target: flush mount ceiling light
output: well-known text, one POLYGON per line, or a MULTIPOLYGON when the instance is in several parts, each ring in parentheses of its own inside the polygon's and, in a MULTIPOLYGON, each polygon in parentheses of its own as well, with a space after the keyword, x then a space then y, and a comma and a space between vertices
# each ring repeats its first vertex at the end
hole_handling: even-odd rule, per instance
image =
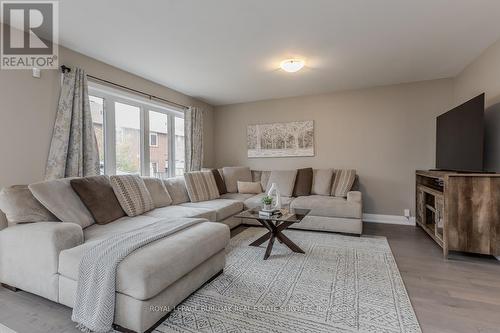
POLYGON ((297 59, 285 59, 287 60, 283 60, 280 64, 280 68, 287 72, 296 72, 303 68, 305 64, 303 60, 297 59))

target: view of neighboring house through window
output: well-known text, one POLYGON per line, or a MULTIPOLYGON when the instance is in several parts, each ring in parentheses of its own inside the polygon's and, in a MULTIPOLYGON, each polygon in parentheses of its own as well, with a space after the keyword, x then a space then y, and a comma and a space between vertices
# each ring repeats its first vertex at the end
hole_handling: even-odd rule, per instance
POLYGON ((150 169, 151 167, 150 176, 158 178, 168 178, 169 174, 168 171, 169 167, 168 162, 169 143, 168 136, 168 115, 163 113, 153 111, 149 111, 149 120, 150 142, 150 169))
POLYGON ((141 158, 140 151, 141 139, 140 108, 138 107, 126 104, 115 102, 115 116, 116 126, 115 130, 116 136, 116 174, 141 174, 141 158))
POLYGON ((153 147, 158 147, 158 133, 154 132, 150 132, 150 146, 153 147))
POLYGON ((183 110, 171 106, 147 99, 140 95, 131 94, 92 82, 89 86, 89 95, 93 124, 98 144, 101 174, 137 174, 161 178, 173 177, 184 173, 184 127, 183 110))
POLYGON ((105 164, 104 153, 104 100, 101 98, 93 96, 90 96, 90 106, 93 123, 93 127, 95 132, 95 134, 97 141, 99 154, 100 166, 100 173, 104 175, 104 162, 105 164))

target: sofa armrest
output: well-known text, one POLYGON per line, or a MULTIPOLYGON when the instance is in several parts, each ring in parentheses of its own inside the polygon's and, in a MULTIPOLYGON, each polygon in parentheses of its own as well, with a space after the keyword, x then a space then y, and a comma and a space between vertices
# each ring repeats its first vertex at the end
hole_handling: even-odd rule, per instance
POLYGON ((74 223, 52 222, 38 222, 27 224, 18 224, 0 231, 0 282, 28 291, 55 301, 58 301, 58 276, 59 252, 82 244, 84 239, 82 227, 74 223))
POLYGON ((347 201, 356 202, 362 202, 362 193, 359 191, 351 191, 347 193, 347 201))
POLYGON ((8 227, 8 222, 5 214, 0 210, 0 231, 8 227))

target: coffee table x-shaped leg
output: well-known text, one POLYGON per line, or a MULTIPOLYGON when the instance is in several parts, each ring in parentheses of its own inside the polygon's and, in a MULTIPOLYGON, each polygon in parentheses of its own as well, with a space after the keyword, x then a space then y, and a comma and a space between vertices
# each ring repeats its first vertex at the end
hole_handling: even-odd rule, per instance
POLYGON ((261 224, 270 231, 249 245, 258 247, 266 241, 269 240, 265 253, 264 260, 268 259, 271 253, 275 239, 277 238, 279 242, 284 244, 294 252, 303 254, 305 253, 301 248, 281 232, 287 228, 294 223, 292 222, 275 222, 267 220, 257 219, 261 224))

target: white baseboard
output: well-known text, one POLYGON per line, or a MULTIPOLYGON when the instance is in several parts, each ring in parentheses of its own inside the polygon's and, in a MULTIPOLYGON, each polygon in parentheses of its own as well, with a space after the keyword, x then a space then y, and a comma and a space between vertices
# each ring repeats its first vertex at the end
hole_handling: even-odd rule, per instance
POLYGON ((363 218, 362 219, 364 222, 377 223, 393 224, 415 226, 415 217, 406 218, 405 216, 392 215, 370 214, 363 214, 363 218))

